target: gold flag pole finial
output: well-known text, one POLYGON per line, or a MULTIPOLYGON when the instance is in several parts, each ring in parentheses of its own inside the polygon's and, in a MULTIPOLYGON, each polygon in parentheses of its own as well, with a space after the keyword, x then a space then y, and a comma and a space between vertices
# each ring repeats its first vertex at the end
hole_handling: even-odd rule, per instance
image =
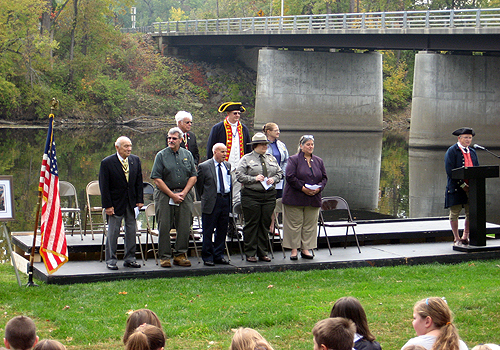
POLYGON ((50 103, 51 113, 56 109, 58 109, 59 105, 59 101, 55 98, 52 98, 50 103))

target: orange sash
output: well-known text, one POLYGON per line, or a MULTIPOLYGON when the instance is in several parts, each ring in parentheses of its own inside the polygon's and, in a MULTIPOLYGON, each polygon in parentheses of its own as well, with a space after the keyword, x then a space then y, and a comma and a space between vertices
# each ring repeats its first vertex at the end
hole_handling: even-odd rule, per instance
MULTIPOLYGON (((232 128, 230 124, 227 120, 227 119, 228 118, 224 119, 224 124, 226 135, 226 142, 227 152, 225 160, 227 161, 231 152, 231 150, 233 138, 232 128)), ((237 130, 239 138, 240 152, 240 158, 244 156, 243 134, 242 129, 242 125, 238 120, 237 130)))

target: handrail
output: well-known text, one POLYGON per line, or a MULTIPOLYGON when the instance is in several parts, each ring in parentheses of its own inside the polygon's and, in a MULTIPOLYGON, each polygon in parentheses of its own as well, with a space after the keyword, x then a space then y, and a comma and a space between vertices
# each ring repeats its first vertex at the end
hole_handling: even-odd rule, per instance
POLYGON ((419 29, 496 28, 500 28, 500 8, 484 8, 482 9, 469 9, 414 11, 378 12, 285 16, 233 18, 177 21, 163 22, 155 22, 150 26, 135 28, 124 28, 121 32, 147 32, 155 34, 161 30, 161 35, 172 35, 187 34, 191 35, 212 33, 217 34, 251 34, 263 32, 280 34, 290 32, 294 33, 307 31, 309 33, 320 32, 320 33, 336 31, 363 31, 376 29, 389 32, 396 29, 400 30, 419 29))

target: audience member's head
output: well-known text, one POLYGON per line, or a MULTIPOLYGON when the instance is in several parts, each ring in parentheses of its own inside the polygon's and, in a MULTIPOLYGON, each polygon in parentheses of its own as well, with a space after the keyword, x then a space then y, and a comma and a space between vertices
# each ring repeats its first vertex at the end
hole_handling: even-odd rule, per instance
POLYGON ((419 301, 414 305, 413 320, 413 326, 418 336, 424 335, 432 331, 436 330, 440 331, 432 348, 444 350, 459 349, 459 338, 458 331, 454 325, 452 313, 446 302, 443 298, 435 297, 430 297, 419 301))
POLYGON ((424 346, 420 345, 413 344, 411 345, 406 346, 401 350, 426 350, 426 348, 424 346))
POLYGON ((134 332, 129 336, 128 340, 125 345, 125 350, 163 350, 166 342, 164 332, 159 327, 147 324, 145 324, 136 328, 134 332))
POLYGON ((33 350, 66 350, 66 348, 63 344, 55 340, 46 339, 39 341, 33 348, 33 350))
POLYGON ((5 331, 4 344, 7 349, 18 350, 29 350, 35 345, 38 340, 36 333, 36 328, 35 324, 32 319, 26 316, 16 316, 7 323, 5 327, 5 331))
POLYGON ((157 315, 152 311, 148 309, 139 309, 131 313, 127 319, 125 332, 123 338, 123 342, 125 345, 129 337, 135 330, 138 326, 145 324, 153 325, 161 329, 162 329, 161 323, 157 315))
POLYGON ((229 350, 273 350, 272 346, 267 342, 259 332, 251 328, 240 328, 235 332, 230 345, 229 350))
POLYGON ((330 313, 330 317, 341 317, 349 319, 353 321, 356 327, 356 333, 362 336, 369 341, 374 341, 375 337, 370 331, 368 325, 366 314, 359 300, 353 297, 342 297, 337 300, 334 305, 330 313))
POLYGON ((471 350, 500 350, 500 346, 496 344, 481 344, 476 346, 471 350))
POLYGON ((312 331, 314 338, 314 350, 352 350, 354 342, 354 337, 356 330, 354 322, 348 319, 340 317, 336 317, 334 318, 328 318, 317 322, 312 331))

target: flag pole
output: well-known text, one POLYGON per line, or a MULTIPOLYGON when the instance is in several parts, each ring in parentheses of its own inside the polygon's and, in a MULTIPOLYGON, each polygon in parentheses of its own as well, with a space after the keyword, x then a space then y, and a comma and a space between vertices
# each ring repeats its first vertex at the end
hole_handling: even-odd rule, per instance
MULTIPOLYGON (((39 189, 38 194, 37 207, 35 223, 33 237, 33 241, 30 256, 30 260, 28 268, 28 280, 27 287, 36 287, 38 286, 33 280, 34 260, 36 244, 36 239, 38 227, 39 217, 42 199, 42 190, 39 189)), ((53 114, 54 110, 58 107, 59 101, 53 97, 50 103, 51 107, 51 114, 53 114)))

